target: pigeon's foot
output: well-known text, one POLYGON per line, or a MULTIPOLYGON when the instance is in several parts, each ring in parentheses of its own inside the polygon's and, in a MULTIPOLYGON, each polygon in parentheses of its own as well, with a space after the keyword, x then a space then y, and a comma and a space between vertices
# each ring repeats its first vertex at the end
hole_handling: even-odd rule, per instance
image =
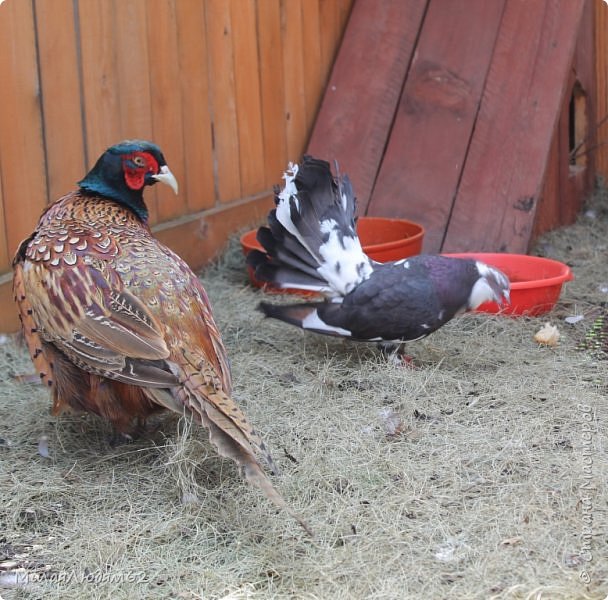
POLYGON ((413 369, 417 368, 415 364, 412 356, 405 353, 405 346, 403 343, 389 342, 380 342, 376 344, 389 363, 396 365, 413 369))

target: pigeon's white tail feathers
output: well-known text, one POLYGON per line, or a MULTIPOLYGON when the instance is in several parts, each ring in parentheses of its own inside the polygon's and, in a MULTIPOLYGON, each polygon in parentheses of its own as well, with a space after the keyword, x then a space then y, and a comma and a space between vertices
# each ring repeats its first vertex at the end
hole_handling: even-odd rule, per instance
MULTIPOLYGON (((329 164, 325 161, 305 156, 301 165, 290 164, 284 175, 285 184, 282 190, 276 194, 276 219, 289 235, 284 236, 292 246, 289 251, 294 254, 293 241, 297 243, 310 259, 302 261, 313 267, 319 277, 325 281, 337 295, 345 295, 370 276, 373 264, 363 251, 355 227, 355 213, 356 203, 351 184, 347 176, 333 176, 329 164)), ((302 254, 295 252, 302 259, 302 254)))

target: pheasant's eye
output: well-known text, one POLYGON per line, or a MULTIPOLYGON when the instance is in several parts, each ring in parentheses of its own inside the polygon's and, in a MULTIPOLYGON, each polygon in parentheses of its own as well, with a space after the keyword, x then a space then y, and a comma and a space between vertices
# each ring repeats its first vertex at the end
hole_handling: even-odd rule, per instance
POLYGON ((140 156, 137 156, 133 157, 133 162, 136 166, 140 167, 144 167, 146 166, 146 162, 144 158, 140 156))

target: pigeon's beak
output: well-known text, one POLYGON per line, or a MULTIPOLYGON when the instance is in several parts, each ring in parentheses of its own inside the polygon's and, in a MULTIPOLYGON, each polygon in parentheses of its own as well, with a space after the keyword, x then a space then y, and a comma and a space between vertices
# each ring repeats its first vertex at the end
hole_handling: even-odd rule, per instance
POLYGON ((163 183, 169 186, 174 191, 177 196, 178 192, 178 183, 173 173, 169 170, 168 166, 165 165, 160 167, 160 172, 156 175, 152 175, 152 178, 159 182, 163 183))

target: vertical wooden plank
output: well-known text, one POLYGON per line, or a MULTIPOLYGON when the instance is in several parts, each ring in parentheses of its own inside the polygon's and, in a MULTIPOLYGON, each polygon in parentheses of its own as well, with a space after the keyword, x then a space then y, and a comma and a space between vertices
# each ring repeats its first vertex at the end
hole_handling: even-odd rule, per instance
MULTIPOLYGON (((150 89, 154 140, 162 149, 178 181, 183 181, 185 174, 183 150, 182 120, 179 65, 175 3, 171 0, 147 0, 146 4, 148 45, 148 57, 150 68, 150 89)), ((176 196, 172 190, 166 186, 156 186, 158 199, 157 210, 158 221, 163 222, 185 214, 186 210, 185 192, 176 196)), ((126 61, 129 57, 120 57, 126 61)))
POLYGON ((261 94, 261 103, 265 164, 265 184, 267 188, 279 183, 281 174, 286 167, 287 155, 287 149, 284 112, 285 101, 284 97, 285 91, 281 28, 281 6, 277 0, 257 0, 257 31, 261 94))
POLYGON ((293 161, 299 160, 305 145, 308 133, 306 119, 306 100, 305 91, 306 83, 304 76, 303 60, 302 56, 305 51, 303 44, 302 19, 302 0, 281 0, 282 20, 283 74, 285 90, 285 105, 284 109, 286 122, 287 150, 289 159, 293 161))
POLYGON ((85 121, 86 146, 88 161, 87 169, 91 167, 106 148, 122 139, 121 132, 119 101, 119 90, 115 59, 114 3, 85 0, 79 0, 78 4, 81 62, 81 76, 85 121))
POLYGON ((565 108, 569 106, 572 98, 574 113, 574 144, 576 151, 572 162, 570 144, 566 145, 562 161, 567 176, 567 180, 561 205, 560 225, 570 224, 574 221, 585 199, 594 190, 596 175, 596 153, 590 149, 597 147, 597 122, 595 60, 595 49, 593 36, 594 22, 594 7, 592 2, 586 1, 584 6, 578 33, 572 69, 569 80, 569 85, 564 102, 565 108))
POLYGON ((603 119, 607 119, 599 127, 597 133, 597 140, 598 146, 595 151, 597 172, 608 180, 608 5, 602 0, 594 0, 595 34, 595 66, 596 88, 595 98, 597 119, 598 123, 603 119))
POLYGON ((425 18, 391 131, 389 140, 367 211, 371 215, 407 218, 425 226, 424 251, 437 253, 441 246, 479 108, 484 85, 503 12, 504 1, 470 0, 464 5, 461 0, 431 0, 425 18))
POLYGON ((319 157, 339 162, 341 171, 349 174, 359 201, 360 213, 365 211, 386 145, 404 80, 428 0, 386 0, 380 3, 375 0, 355 0, 347 26, 308 146, 308 152, 319 157))
POLYGON ((562 137, 565 130, 567 137, 567 112, 562 111, 560 118, 554 132, 542 189, 539 197, 532 237, 534 239, 546 232, 558 227, 560 223, 560 203, 562 179, 562 172, 561 163, 562 137), (566 120, 564 123, 564 115, 566 120))
MULTIPOLYGON (((355 0, 336 0, 328 2, 327 0, 318 0, 319 4, 319 32, 320 54, 319 65, 321 89, 325 91, 336 56, 341 44, 347 26, 351 8, 355 0)), ((317 114, 320 107, 323 95, 319 94, 317 109, 317 114)))
MULTIPOLYGON (((116 57, 116 74, 119 91, 119 130, 121 139, 147 139, 155 142, 153 130, 152 117, 150 72, 146 20, 147 9, 146 0, 113 0, 114 24, 115 31, 114 38, 116 57)), ((158 205, 157 190, 160 186, 156 186, 152 189, 146 191, 145 198, 149 212, 151 223, 156 223, 158 219, 157 203, 158 205)), ((167 160, 172 161, 170 156, 167 160)))
POLYGON ((546 0, 529 3, 522 0, 510 0, 506 6, 480 110, 458 193, 442 251, 498 251, 526 252, 532 229, 538 200, 541 190, 553 135, 567 87, 584 0, 546 0))
POLYGON ((238 126, 235 99, 235 87, 233 61, 232 26, 230 16, 230 6, 223 0, 207 0, 205 4, 205 15, 207 32, 209 59, 209 80, 214 83, 210 86, 213 118, 213 134, 215 157, 217 195, 220 202, 230 201, 240 197, 240 164, 238 146, 238 126))
POLYGON ((150 91, 150 72, 160 65, 152 65, 149 58, 146 16, 153 6, 145 0, 130 0, 126 2, 119 0, 113 0, 115 21, 114 25, 115 29, 114 40, 116 56, 116 71, 117 81, 120 92, 119 100, 120 126, 121 132, 125 139, 152 139, 153 133, 150 91))
POLYGON ((207 56, 207 38, 205 28, 204 7, 200 0, 180 0, 175 4, 178 30, 179 66, 182 107, 183 130, 185 178, 181 183, 187 203, 188 213, 196 212, 215 205, 213 163, 207 56))
POLYGON ((42 93, 49 200, 53 201, 76 187, 76 182, 86 174, 86 165, 81 113, 81 102, 79 81, 77 36, 75 26, 74 4, 72 0, 57 0, 52 3, 36 0, 34 5, 35 11, 40 67, 40 80, 42 93))
POLYGON ((319 14, 319 20, 321 28, 320 37, 321 54, 323 65, 330 70, 336 55, 337 47, 341 33, 340 24, 340 9, 337 0, 318 0, 319 14))
POLYGON ((31 2, 8 2, 0 6, 0 73, 2 77, 2 107, 0 111, 0 168, 2 183, 6 232, 6 244, 0 252, 0 259, 5 265, 7 255, 12 256, 21 240, 32 231, 41 211, 47 203, 47 193, 41 107, 38 74, 33 8, 31 2))
POLYGON ((324 87, 324 77, 326 73, 322 66, 321 40, 320 29, 321 29, 319 3, 318 1, 311 1, 302 3, 302 25, 303 49, 302 53, 303 67, 303 74, 305 85, 304 91, 305 95, 306 119, 307 130, 310 131, 319 108, 322 95, 321 91, 324 87))
MULTIPOLYGON (((7 225, 4 216, 7 207, 5 204, 5 200, 3 194, 3 182, 2 173, 0 169, 0 274, 9 271, 11 267, 11 259, 16 249, 9 249, 7 242, 8 235, 7 234, 7 225)), ((0 314, 3 307, 0 304, 0 314)), ((4 331, 1 328, 0 331, 4 331)))
POLYGON ((230 0, 234 60, 235 98, 237 113, 239 154, 241 185, 241 196, 245 197, 263 191, 265 174, 260 92, 259 65, 256 40, 256 17, 254 0, 230 0))

